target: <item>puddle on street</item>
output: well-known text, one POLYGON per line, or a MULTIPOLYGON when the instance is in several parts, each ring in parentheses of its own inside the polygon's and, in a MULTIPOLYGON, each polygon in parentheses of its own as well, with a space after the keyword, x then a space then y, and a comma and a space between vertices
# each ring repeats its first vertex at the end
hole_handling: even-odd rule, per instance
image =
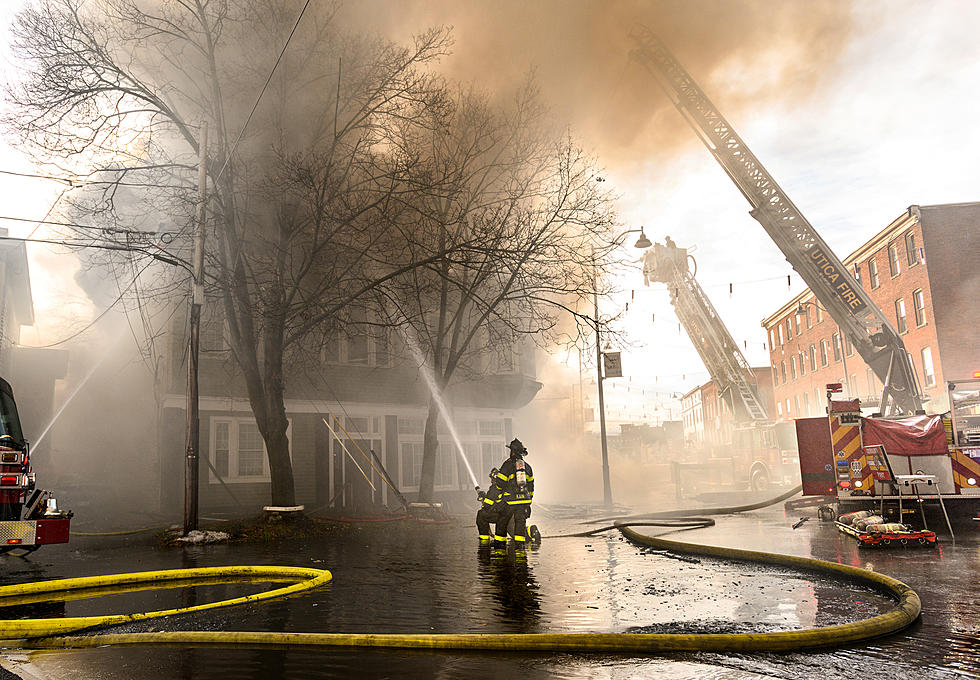
MULTIPOLYGON (((268 546, 210 546, 170 550, 136 547, 88 551, 76 543, 72 559, 37 553, 32 566, 6 573, 6 582, 151 569, 230 564, 278 564, 329 568, 335 578, 329 587, 298 597, 118 627, 115 631, 170 630, 236 630, 357 633, 634 632, 736 633, 792 630, 865 619, 892 608, 892 601, 859 585, 816 574, 704 558, 695 564, 634 546, 615 532, 585 538, 549 539, 525 552, 481 548, 465 519, 456 527, 402 525, 365 528, 319 540, 303 540, 280 554, 268 546)), ((829 526, 813 521, 797 532, 790 530, 781 511, 720 518, 718 527, 675 535, 681 539, 816 556, 875 569, 905 581, 922 595, 924 618, 909 631, 849 648, 806 654, 678 654, 668 658, 573 654, 387 652, 213 648, 117 648, 32 654, 33 665, 48 677, 119 679, 194 678, 486 677, 513 672, 523 678, 812 678, 815 667, 843 678, 963 678, 980 674, 977 541, 975 536, 938 550, 861 552, 829 526)), ((65 616, 165 608, 187 602, 187 589, 112 596, 108 601, 64 602, 65 616)), ((195 589, 194 602, 230 598, 262 586, 212 585, 195 589)), ((581 530, 581 526, 551 521, 547 534, 581 530)))

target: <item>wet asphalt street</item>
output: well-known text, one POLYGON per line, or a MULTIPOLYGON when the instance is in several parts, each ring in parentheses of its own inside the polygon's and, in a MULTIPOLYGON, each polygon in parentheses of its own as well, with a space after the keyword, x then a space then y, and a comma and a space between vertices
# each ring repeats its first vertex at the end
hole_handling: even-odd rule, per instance
MULTIPOLYGON (((0 557, 3 583, 154 569, 242 564, 276 564, 327 568, 335 578, 328 587, 296 598, 130 625, 116 630, 241 630, 422 633, 556 632, 758 632, 797 629, 863 619, 891 608, 890 600, 857 585, 807 573, 704 559, 694 563, 637 548, 614 531, 587 538, 549 538, 525 553, 479 549, 472 522, 463 517, 456 524, 437 526, 410 523, 361 525, 346 533, 284 546, 220 545, 169 549, 155 548, 148 537, 74 538, 69 545, 47 547, 26 558, 0 557)), ((669 657, 572 654, 386 652, 144 647, 30 653, 7 651, 6 666, 23 677, 116 680, 180 678, 485 678, 779 678, 944 679, 980 677, 980 530, 973 526, 961 530, 954 545, 946 537, 937 548, 867 549, 815 518, 792 530, 801 513, 788 517, 779 505, 761 511, 718 517, 714 527, 675 534, 681 540, 815 557, 865 567, 900 579, 918 592, 924 605, 921 620, 905 632, 851 647, 804 654, 682 654, 669 657)), ((264 586, 226 585, 139 593, 53 604, 30 615, 66 616, 159 609, 264 590, 264 586)), ((546 536, 584 530, 578 519, 546 516, 543 508, 532 518, 546 536)), ((4 617, 28 615, 7 609, 4 617)))

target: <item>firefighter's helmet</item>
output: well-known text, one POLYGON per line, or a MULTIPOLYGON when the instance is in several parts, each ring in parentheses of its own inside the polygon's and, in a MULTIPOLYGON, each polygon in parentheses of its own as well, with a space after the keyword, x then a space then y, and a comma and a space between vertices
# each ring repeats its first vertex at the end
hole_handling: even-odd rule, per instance
POLYGON ((515 438, 510 443, 508 447, 513 455, 527 455, 527 450, 523 444, 519 439, 515 438))

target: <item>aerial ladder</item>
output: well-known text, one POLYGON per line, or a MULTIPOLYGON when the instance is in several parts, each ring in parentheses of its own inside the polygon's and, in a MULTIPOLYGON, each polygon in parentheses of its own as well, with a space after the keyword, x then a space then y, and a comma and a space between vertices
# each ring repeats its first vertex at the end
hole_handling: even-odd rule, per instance
POLYGON ((645 282, 654 281, 665 283, 668 287, 671 301, 680 322, 686 331, 720 393, 733 414, 737 425, 767 424, 769 418, 759 394, 754 373, 709 299, 688 268, 689 256, 686 249, 677 247, 668 237, 666 244, 656 243, 645 252, 643 269, 645 282))
POLYGON ((879 410, 885 417, 922 413, 922 397, 911 360, 900 336, 882 312, 767 171, 658 36, 645 27, 636 26, 630 35, 636 45, 630 55, 654 76, 680 112, 751 205, 750 213, 762 226, 800 276, 883 384, 879 410))

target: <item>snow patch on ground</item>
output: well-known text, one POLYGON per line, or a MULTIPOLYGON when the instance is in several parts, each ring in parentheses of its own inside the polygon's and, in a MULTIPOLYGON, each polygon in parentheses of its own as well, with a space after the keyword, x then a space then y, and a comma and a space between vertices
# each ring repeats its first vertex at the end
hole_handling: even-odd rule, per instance
POLYGON ((175 539, 179 542, 184 543, 196 544, 217 543, 227 541, 231 535, 225 532, 192 530, 185 536, 175 539))

